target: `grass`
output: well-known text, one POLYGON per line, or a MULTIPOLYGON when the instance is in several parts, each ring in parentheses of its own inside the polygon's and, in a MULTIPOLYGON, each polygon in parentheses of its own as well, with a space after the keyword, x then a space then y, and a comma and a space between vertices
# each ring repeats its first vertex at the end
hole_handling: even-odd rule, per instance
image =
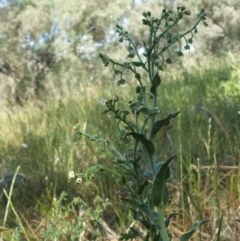
MULTIPOLYGON (((76 184, 68 180, 68 171, 83 172, 90 166, 97 163, 108 163, 111 157, 101 146, 87 140, 75 141, 73 134, 73 128, 78 122, 81 128, 97 134, 101 137, 106 136, 113 141, 118 134, 115 130, 115 124, 109 117, 100 115, 101 109, 100 100, 118 94, 121 99, 130 100, 133 93, 127 93, 124 86, 120 89, 108 80, 103 85, 100 75, 98 79, 81 86, 60 98, 50 98, 43 103, 30 103, 23 108, 7 108, 1 111, 0 116, 1 121, 0 138, 1 175, 15 171, 20 164, 20 172, 24 173, 29 180, 27 190, 22 194, 14 197, 12 201, 13 209, 9 212, 6 223, 0 218, 0 232, 3 240, 25 240, 26 236, 31 240, 64 240, 75 240, 78 233, 84 232, 87 237, 86 225, 97 232, 89 231, 89 240, 95 240, 98 236, 110 236, 100 224, 102 219, 109 225, 111 230, 118 233, 125 228, 129 213, 118 206, 119 202, 116 193, 117 185, 112 177, 104 173, 100 173, 92 183, 76 184), (18 214, 17 219, 14 211, 18 214)), ((215 240, 218 235, 217 230, 222 215, 222 233, 221 240, 230 240, 237 241, 240 234, 239 224, 235 219, 239 218, 240 184, 239 160, 240 162, 240 106, 239 71, 237 67, 239 63, 236 59, 230 57, 226 60, 207 60, 200 66, 191 69, 186 67, 176 72, 170 72, 163 82, 160 97, 161 105, 169 108, 161 111, 166 114, 180 110, 181 114, 164 130, 159 140, 159 156, 164 159, 171 153, 177 153, 178 158, 172 167, 174 171, 169 184, 171 192, 171 201, 166 212, 181 212, 181 216, 174 219, 171 226, 175 239, 188 229, 194 221, 202 219, 211 220, 194 236, 193 240, 215 240)), ((1 200, 0 216, 3 217, 7 205, 1 200)))

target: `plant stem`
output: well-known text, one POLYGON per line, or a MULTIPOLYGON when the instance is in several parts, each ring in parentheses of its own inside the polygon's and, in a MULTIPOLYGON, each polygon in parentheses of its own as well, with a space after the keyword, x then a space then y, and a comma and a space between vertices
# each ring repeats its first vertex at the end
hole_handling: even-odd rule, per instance
POLYGON ((163 241, 170 241, 169 235, 165 224, 164 213, 164 209, 163 205, 160 205, 159 209, 158 210, 159 223, 160 227, 160 231, 161 237, 163 241))

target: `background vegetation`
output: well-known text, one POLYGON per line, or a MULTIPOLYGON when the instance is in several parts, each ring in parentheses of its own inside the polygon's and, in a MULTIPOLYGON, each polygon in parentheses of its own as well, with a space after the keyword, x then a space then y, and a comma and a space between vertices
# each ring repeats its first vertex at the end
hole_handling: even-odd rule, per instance
MULTIPOLYGON (((121 59, 125 47, 119 49, 115 32, 116 22, 130 29, 141 42, 145 30, 140 28, 141 12, 149 9, 156 14, 160 13, 163 7, 175 7, 177 3, 173 1, 93 1, 76 1, 46 0, 32 1, 23 1, 7 1, 7 6, 0 0, 0 99, 1 103, 0 150, 0 176, 15 172, 18 165, 28 180, 26 186, 15 190, 12 198, 16 213, 11 209, 7 214, 7 219, 0 218, 0 234, 2 240, 99 240, 115 240, 120 231, 124 230, 129 219, 129 212, 120 208, 118 195, 124 195, 124 190, 119 190, 113 177, 101 172, 91 183, 77 183, 69 181, 68 172, 73 170, 78 173, 97 163, 110 163, 111 155, 101 146, 87 140, 75 141, 73 127, 79 123, 81 129, 115 141, 117 135, 114 121, 106 116, 101 116, 101 99, 107 99, 118 95, 120 99, 129 100, 133 94, 126 86, 117 87, 115 77, 109 70, 104 68, 97 56, 100 51, 121 59)), ((178 158, 169 185, 172 192, 168 213, 173 211, 182 212, 182 216, 175 219, 171 225, 171 229, 176 239, 196 220, 205 218, 211 220, 194 238, 194 240, 216 240, 219 221, 223 214, 223 229, 220 240, 237 240, 240 235, 239 219, 240 184, 239 168, 240 154, 240 78, 239 61, 240 7, 237 0, 217 1, 187 1, 183 2, 194 14, 199 9, 204 8, 208 15, 208 28, 200 29, 191 50, 181 59, 177 61, 165 71, 159 102, 167 108, 162 110, 163 115, 180 110, 181 114, 164 130, 159 140, 159 157, 166 159, 169 153, 176 153, 178 158)), ((6 200, 1 196, 0 217, 6 216, 6 200)))

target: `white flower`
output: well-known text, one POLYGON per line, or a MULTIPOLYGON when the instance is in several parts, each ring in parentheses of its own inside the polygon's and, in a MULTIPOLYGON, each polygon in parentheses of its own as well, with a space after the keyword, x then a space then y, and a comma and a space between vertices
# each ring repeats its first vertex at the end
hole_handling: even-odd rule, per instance
POLYGON ((28 144, 24 143, 21 143, 21 147, 24 148, 28 148, 28 144))
POLYGON ((100 105, 105 106, 107 101, 106 99, 101 99, 99 102, 100 105))
POLYGON ((76 180, 76 183, 80 184, 81 182, 82 184, 82 178, 78 177, 76 180))
POLYGON ((74 171, 69 171, 68 176, 69 179, 74 179, 75 178, 75 174, 74 171))
POLYGON ((75 131, 79 130, 81 126, 79 122, 78 124, 76 124, 73 128, 74 132, 75 131))

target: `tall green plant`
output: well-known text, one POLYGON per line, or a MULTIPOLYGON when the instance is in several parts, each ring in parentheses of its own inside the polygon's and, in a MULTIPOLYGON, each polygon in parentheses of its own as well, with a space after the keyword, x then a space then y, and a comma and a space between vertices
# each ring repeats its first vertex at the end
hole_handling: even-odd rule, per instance
MULTIPOLYGON (((184 7, 177 7, 176 11, 168 10, 164 9, 159 18, 152 16, 151 12, 144 12, 142 23, 148 30, 148 34, 147 39, 143 39, 142 43, 137 43, 132 36, 119 25, 116 26, 119 37, 119 41, 124 43, 127 47, 128 52, 127 61, 122 63, 115 60, 104 54, 98 54, 105 66, 111 66, 113 71, 118 77, 118 84, 125 84, 127 73, 131 72, 137 81, 136 90, 136 99, 128 101, 128 108, 119 108, 121 100, 118 96, 104 101, 105 107, 103 114, 110 113, 116 119, 121 138, 124 143, 128 142, 128 149, 123 152, 119 151, 114 145, 107 140, 98 138, 88 134, 76 128, 77 135, 82 136, 86 136, 95 141, 100 141, 105 143, 108 149, 112 150, 114 169, 102 165, 98 165, 90 168, 87 173, 87 178, 98 170, 111 172, 117 178, 119 183, 129 194, 121 199, 128 203, 132 212, 132 216, 134 220, 141 224, 142 228, 130 226, 127 232, 121 235, 121 240, 131 240, 136 237, 140 237, 145 241, 168 241, 172 239, 168 229, 169 221, 177 214, 172 214, 166 218, 164 214, 165 207, 168 203, 168 192, 166 184, 167 180, 170 176, 170 171, 169 164, 175 159, 175 155, 171 156, 167 161, 160 161, 156 154, 156 148, 161 148, 157 142, 156 137, 162 128, 170 123, 171 119, 175 118, 180 112, 173 113, 164 118, 159 118, 160 108, 158 105, 158 95, 161 82, 161 71, 165 69, 166 64, 172 64, 174 55, 181 56, 183 55, 184 50, 189 50, 193 40, 194 34, 197 33, 197 26, 202 22, 206 27, 206 14, 202 9, 190 28, 182 31, 179 25, 184 17, 188 16, 192 13, 184 7), (144 50, 142 55, 140 49, 144 50)), ((202 220, 195 223, 190 231, 184 234, 179 240, 183 241, 189 240, 192 235, 206 220, 202 220)))

